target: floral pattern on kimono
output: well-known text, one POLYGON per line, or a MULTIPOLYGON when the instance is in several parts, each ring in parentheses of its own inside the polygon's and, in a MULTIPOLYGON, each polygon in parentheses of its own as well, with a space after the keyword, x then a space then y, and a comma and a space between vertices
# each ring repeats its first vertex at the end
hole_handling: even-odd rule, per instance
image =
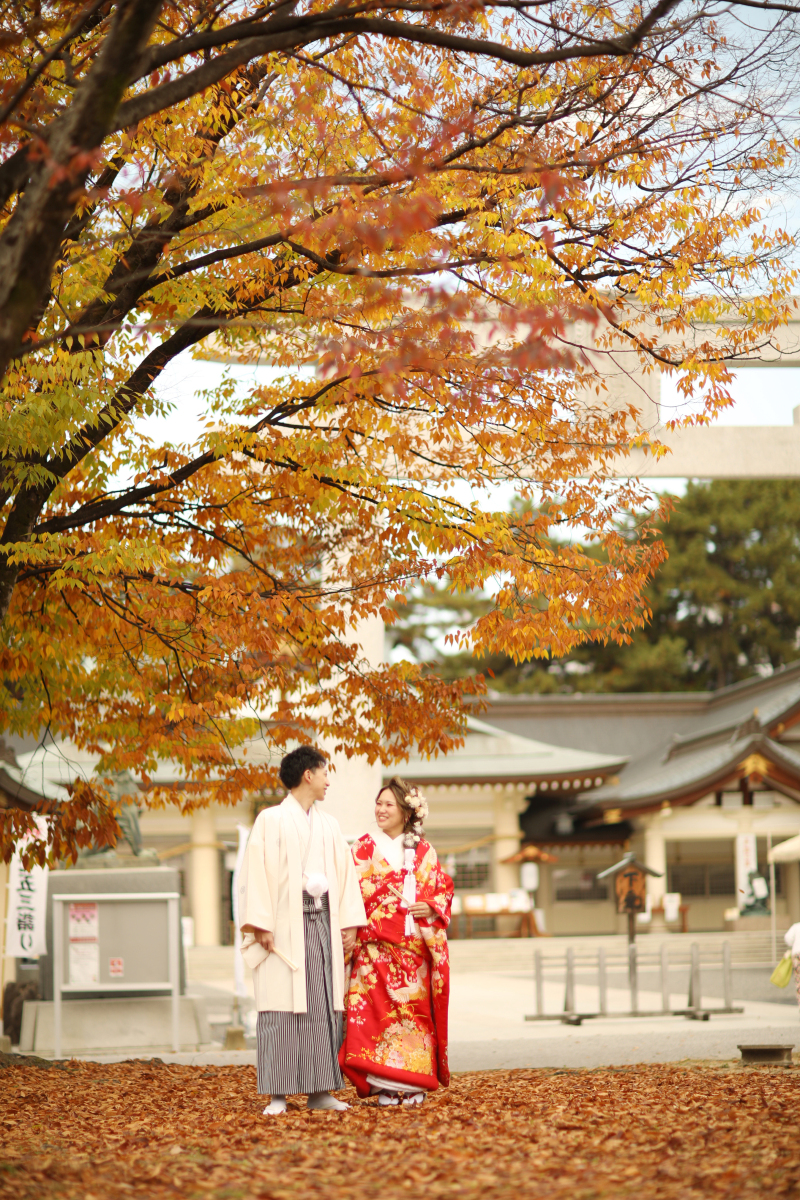
POLYGON ((447 1024, 449 993, 449 965, 446 929, 449 923, 454 883, 443 870, 432 846, 422 838, 416 848, 414 862, 417 902, 427 902, 436 914, 429 920, 415 920, 415 933, 405 935, 405 907, 392 889, 403 890, 404 870, 394 870, 381 854, 371 836, 365 834, 352 848, 368 921, 358 932, 346 998, 346 1035, 340 1054, 341 1068, 363 1097, 371 1093, 366 1074, 417 1086, 422 1090, 434 1090, 449 1083, 447 1024))

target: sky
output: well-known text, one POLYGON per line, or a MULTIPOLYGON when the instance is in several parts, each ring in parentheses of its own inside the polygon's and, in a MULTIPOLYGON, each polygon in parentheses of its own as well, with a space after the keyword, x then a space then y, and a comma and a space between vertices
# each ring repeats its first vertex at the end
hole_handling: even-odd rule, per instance
MULTIPOLYGON (((718 419, 717 424, 731 426, 772 426, 789 425, 793 424, 792 409, 800 405, 800 367, 788 368, 767 367, 763 368, 748 368, 737 373, 733 389, 735 405, 724 411, 718 419)), ((661 407, 663 419, 686 411, 678 395, 675 378, 663 377, 661 383, 661 407)))

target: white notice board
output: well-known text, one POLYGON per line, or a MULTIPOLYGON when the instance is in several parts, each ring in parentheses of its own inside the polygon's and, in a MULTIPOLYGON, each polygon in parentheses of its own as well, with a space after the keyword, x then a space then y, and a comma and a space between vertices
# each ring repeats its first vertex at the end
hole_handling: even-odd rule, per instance
POLYGON ((99 982, 99 911, 97 902, 69 902, 68 907, 68 981, 70 985, 95 984, 99 982))

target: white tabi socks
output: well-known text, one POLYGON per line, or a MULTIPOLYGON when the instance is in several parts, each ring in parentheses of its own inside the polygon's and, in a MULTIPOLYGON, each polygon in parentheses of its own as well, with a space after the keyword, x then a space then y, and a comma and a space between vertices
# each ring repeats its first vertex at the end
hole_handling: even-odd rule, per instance
POLYGON ((263 1110, 263 1115, 278 1115, 286 1113, 287 1109, 286 1100, 284 1096, 273 1096, 269 1105, 263 1110))
POLYGON ((339 1100, 329 1093, 323 1091, 309 1094, 307 1100, 307 1109, 314 1109, 334 1111, 345 1111, 349 1109, 349 1105, 339 1100))

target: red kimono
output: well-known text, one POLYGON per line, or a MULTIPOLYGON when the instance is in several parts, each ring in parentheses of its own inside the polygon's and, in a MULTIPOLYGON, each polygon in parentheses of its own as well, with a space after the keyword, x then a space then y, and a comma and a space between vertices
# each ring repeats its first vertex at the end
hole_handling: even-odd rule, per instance
POLYGON ((365 835, 352 847, 369 924, 359 929, 346 999, 347 1028, 340 1054, 341 1068, 363 1098, 371 1093, 367 1074, 431 1090, 448 1085, 450 1076, 447 1059, 447 1025, 449 990, 449 965, 446 933, 453 896, 453 881, 441 868, 434 848, 422 838, 416 848, 414 863, 417 902, 426 901, 437 913, 430 921, 417 920, 415 934, 404 934, 406 909, 388 885, 402 892, 404 871, 395 871, 377 849, 371 836, 365 835))

